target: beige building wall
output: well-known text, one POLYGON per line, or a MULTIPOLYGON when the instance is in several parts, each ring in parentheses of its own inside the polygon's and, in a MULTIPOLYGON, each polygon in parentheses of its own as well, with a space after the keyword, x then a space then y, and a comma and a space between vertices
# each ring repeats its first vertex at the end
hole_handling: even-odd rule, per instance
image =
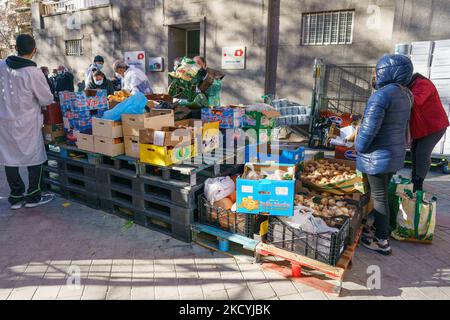
POLYGON ((246 70, 225 70, 222 99, 223 103, 246 103, 260 101, 268 78, 272 82, 278 96, 309 104, 311 100, 313 62, 315 58, 323 58, 327 63, 344 64, 350 63, 373 64, 385 53, 392 53, 396 43, 427 40, 450 39, 450 1, 444 0, 334 0, 328 1, 306 0, 145 0, 126 1, 111 0, 111 5, 99 8, 84 10, 73 13, 39 17, 39 3, 33 4, 33 17, 35 33, 38 39, 39 52, 37 57, 38 63, 52 68, 62 63, 71 68, 79 80, 96 54, 104 55, 107 65, 106 72, 112 76, 111 65, 115 59, 122 57, 124 51, 144 50, 147 56, 163 56, 165 65, 164 72, 148 73, 156 92, 166 92, 168 83, 167 73, 170 67, 169 40, 170 27, 199 22, 201 31, 201 50, 212 68, 221 68, 221 48, 225 46, 243 45, 247 48, 246 70), (354 9, 355 15, 352 44, 343 45, 311 46, 302 45, 301 32, 302 15, 305 13, 354 9), (83 38, 83 57, 65 57, 64 40, 83 38), (81 24, 80 30, 68 30, 67 25, 68 19, 75 16, 81 24), (269 39, 275 48, 269 58, 266 47, 269 39), (268 27, 269 13, 269 4, 271 4, 272 21, 270 31, 268 27))

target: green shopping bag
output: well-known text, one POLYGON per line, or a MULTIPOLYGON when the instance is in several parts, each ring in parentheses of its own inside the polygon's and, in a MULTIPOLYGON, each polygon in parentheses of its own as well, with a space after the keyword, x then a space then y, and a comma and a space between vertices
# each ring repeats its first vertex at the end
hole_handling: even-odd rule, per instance
POLYGON ((394 239, 402 241, 408 241, 426 243, 431 243, 433 238, 436 220, 436 197, 432 197, 430 200, 426 200, 423 191, 418 191, 414 195, 411 190, 405 190, 404 192, 398 193, 399 199, 399 209, 397 217, 397 228, 390 234, 394 239))
POLYGON ((388 201, 390 212, 390 226, 391 230, 395 230, 397 225, 397 214, 399 210, 400 198, 399 200, 398 192, 403 192, 403 190, 408 189, 412 190, 413 185, 411 184, 411 180, 399 176, 399 180, 398 178, 396 182, 396 178, 391 179, 388 188, 388 201))

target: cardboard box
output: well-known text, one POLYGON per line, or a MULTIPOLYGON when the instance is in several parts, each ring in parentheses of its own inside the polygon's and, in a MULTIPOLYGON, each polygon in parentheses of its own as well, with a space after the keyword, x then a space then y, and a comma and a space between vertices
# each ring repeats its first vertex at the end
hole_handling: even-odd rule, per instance
POLYGON ((94 137, 93 135, 78 133, 77 135, 77 139, 76 144, 79 149, 91 152, 95 152, 94 141, 94 137))
POLYGON ((110 138, 94 136, 94 146, 95 152, 101 154, 113 157, 116 156, 121 155, 125 153, 125 148, 123 140, 123 138, 110 138))
POLYGON ((118 121, 109 120, 98 118, 93 118, 92 124, 93 128, 93 135, 101 137, 112 138, 118 138, 123 137, 122 127, 122 123, 118 121))
MULTIPOLYGON (((368 192, 369 186, 367 179, 360 171, 356 171, 357 176, 354 179, 342 181, 336 183, 332 183, 324 185, 316 184, 302 178, 302 185, 312 191, 323 192, 338 195, 346 195, 355 193, 359 192, 364 194, 368 192)), ((330 158, 325 158, 329 162, 342 164, 356 170, 356 165, 355 161, 346 160, 330 158)), ((324 154, 323 152, 319 152, 314 155, 314 160, 324 159, 324 154)), ((307 166, 310 161, 305 161, 304 166, 307 166)))
POLYGON ((122 114, 122 120, 123 132, 124 136, 139 136, 139 130, 142 129, 148 128, 156 130, 160 130, 164 127, 174 127, 174 117, 173 110, 151 110, 150 112, 143 114, 122 114))
POLYGON ((221 135, 220 128, 220 121, 202 121, 198 119, 186 119, 184 120, 176 121, 174 126, 179 127, 192 128, 194 139, 194 144, 197 150, 202 153, 207 153, 211 152, 216 149, 220 147, 220 139, 221 135), (201 139, 201 144, 199 143, 201 139))
POLYGON ((243 119, 243 124, 244 128, 264 129, 268 129, 275 128, 277 120, 280 116, 280 112, 276 110, 269 110, 267 111, 261 111, 263 112, 255 111, 247 111, 243 119))
POLYGON ((356 157, 357 155, 356 150, 352 147, 353 148, 349 148, 344 146, 335 146, 335 158, 338 159, 348 160, 352 161, 356 161, 356 157))
POLYGON ((47 143, 60 143, 64 141, 65 140, 65 136, 64 127, 62 123, 61 124, 45 125, 44 124, 43 131, 44 141, 47 143))
POLYGON ((296 167, 291 165, 253 164, 255 171, 266 170, 282 170, 287 172, 290 167, 294 171, 293 180, 269 180, 265 179, 259 180, 249 180, 245 178, 250 170, 248 166, 245 167, 242 178, 238 178, 236 183, 237 201, 237 212, 248 214, 259 214, 279 216, 292 216, 294 209, 294 196, 296 188, 295 173, 296 167))
POLYGON ((191 145, 182 146, 173 148, 174 147, 166 147, 147 144, 140 144, 140 162, 147 163, 160 166, 169 166, 176 163, 179 163, 190 158, 194 156, 193 150, 193 146, 191 145))
POLYGON ((226 107, 202 108, 201 113, 201 117, 203 121, 207 122, 211 122, 220 121, 220 129, 238 128, 242 127, 242 119, 245 114, 245 108, 242 106, 231 105, 226 107))
POLYGON ((187 129, 183 128, 165 127, 160 130, 146 129, 141 129, 139 132, 139 143, 144 144, 150 144, 160 146, 170 146, 174 147, 179 145, 188 144, 192 144, 193 137, 191 131, 187 129))
POLYGON ((131 136, 125 136, 124 139, 125 149, 125 153, 127 156, 139 159, 140 150, 139 149, 139 137, 131 136))
POLYGON ((57 125, 63 123, 62 113, 61 111, 60 104, 58 103, 54 103, 48 106, 42 107, 42 110, 44 118, 44 124, 47 125, 57 125))
POLYGON ((305 155, 305 147, 298 147, 290 148, 286 146, 278 146, 269 144, 253 145, 247 144, 245 150, 245 162, 260 163, 271 162, 283 164, 291 164, 295 165, 300 163, 304 161, 305 155))

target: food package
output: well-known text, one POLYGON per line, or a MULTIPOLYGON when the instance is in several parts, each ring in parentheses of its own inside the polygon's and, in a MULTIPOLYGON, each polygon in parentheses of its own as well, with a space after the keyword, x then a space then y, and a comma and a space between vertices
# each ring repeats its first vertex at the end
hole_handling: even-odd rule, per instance
POLYGON ((228 176, 224 177, 210 178, 205 181, 205 196, 208 201, 213 204, 217 201, 227 198, 230 194, 236 190, 234 181, 229 177, 228 176))
POLYGON ((187 81, 191 81, 197 74, 200 69, 200 67, 196 64, 194 60, 190 59, 191 58, 184 57, 179 67, 174 72, 170 72, 169 75, 175 78, 181 79, 187 81))
POLYGON ((246 216, 243 214, 238 214, 233 212, 221 210, 220 208, 212 208, 211 211, 211 220, 210 222, 214 223, 218 223, 222 229, 230 231, 236 233, 245 234, 246 216))
POLYGON ((356 207, 348 204, 345 200, 343 196, 332 195, 318 196, 312 195, 296 194, 294 202, 296 206, 299 206, 309 208, 314 216, 321 217, 326 221, 328 225, 333 226, 337 225, 340 222, 334 218, 345 216, 351 219, 356 213, 356 207))
POLYGON ((356 171, 356 167, 354 162, 346 160, 322 158, 323 159, 312 160, 305 162, 301 178, 303 185, 314 191, 326 192, 341 195, 349 194, 357 192, 366 193, 368 186, 367 179, 364 178, 361 173, 356 171))
POLYGON ((121 102, 125 100, 131 96, 130 92, 127 92, 129 91, 122 89, 124 90, 116 91, 115 91, 113 95, 109 95, 108 97, 108 101, 111 102, 121 102))

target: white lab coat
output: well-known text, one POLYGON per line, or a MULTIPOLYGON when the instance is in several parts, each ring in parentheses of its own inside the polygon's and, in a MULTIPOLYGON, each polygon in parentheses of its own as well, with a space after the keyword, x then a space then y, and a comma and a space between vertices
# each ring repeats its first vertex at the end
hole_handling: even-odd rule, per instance
POLYGON ((138 92, 145 94, 151 94, 153 93, 150 82, 147 76, 143 71, 139 69, 134 66, 130 66, 125 73, 123 83, 123 89, 127 90, 133 95, 138 92))
POLYGON ((41 70, 36 67, 31 66, 13 70, 7 66, 5 61, 0 60, 0 165, 15 167, 21 167, 39 165, 43 163, 47 160, 42 132, 43 122, 43 115, 41 110, 41 106, 46 106, 53 103, 53 97, 44 75, 41 70))

